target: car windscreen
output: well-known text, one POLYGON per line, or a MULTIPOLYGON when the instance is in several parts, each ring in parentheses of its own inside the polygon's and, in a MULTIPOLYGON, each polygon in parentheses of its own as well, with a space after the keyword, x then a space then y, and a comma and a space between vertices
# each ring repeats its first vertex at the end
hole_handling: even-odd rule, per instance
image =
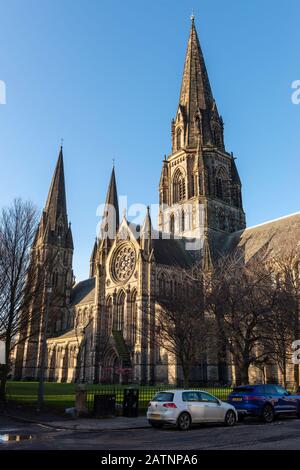
POLYGON ((237 394, 245 394, 245 393, 249 394, 253 393, 254 389, 253 387, 237 387, 239 388, 234 388, 232 393, 237 394))
POLYGON ((155 395, 155 396, 152 400, 152 401, 161 402, 173 402, 174 394, 169 392, 160 392, 155 395))

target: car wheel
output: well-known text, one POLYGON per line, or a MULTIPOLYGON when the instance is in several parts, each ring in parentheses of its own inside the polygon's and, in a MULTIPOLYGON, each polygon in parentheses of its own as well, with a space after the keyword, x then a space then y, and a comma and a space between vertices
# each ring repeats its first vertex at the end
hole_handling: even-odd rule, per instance
POLYGON ((153 421, 149 421, 149 423, 153 428, 157 428, 158 429, 163 427, 163 423, 153 421))
POLYGON ((274 418, 274 410, 271 404, 266 404, 264 408, 263 407, 262 418, 265 423, 269 423, 273 422, 274 418))
POLYGON ((225 417, 225 425, 229 427, 233 426, 235 425, 237 420, 236 417, 236 416, 233 410, 228 410, 225 417))
POLYGON ((182 431, 186 431, 190 429, 191 423, 191 419, 189 414, 185 412, 178 417, 177 424, 178 429, 182 431))

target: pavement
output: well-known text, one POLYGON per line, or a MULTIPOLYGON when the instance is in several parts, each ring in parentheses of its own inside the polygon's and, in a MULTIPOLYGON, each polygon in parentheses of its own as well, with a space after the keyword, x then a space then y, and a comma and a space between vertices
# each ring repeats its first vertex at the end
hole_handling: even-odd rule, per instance
POLYGON ((145 415, 131 418, 120 416, 104 418, 73 418, 46 413, 39 414, 35 412, 23 410, 15 410, 11 409, 1 413, 0 416, 0 426, 1 424, 1 417, 10 418, 16 422, 40 425, 50 428, 58 430, 85 431, 96 431, 142 429, 150 427, 145 415))

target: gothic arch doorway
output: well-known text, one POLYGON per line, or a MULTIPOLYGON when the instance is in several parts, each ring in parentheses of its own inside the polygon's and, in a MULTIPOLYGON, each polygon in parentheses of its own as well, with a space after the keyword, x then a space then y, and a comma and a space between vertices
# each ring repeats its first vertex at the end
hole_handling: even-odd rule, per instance
POLYGON ((119 384, 120 382, 121 362, 114 348, 109 347, 104 355, 102 370, 101 377, 101 382, 111 384, 119 384))

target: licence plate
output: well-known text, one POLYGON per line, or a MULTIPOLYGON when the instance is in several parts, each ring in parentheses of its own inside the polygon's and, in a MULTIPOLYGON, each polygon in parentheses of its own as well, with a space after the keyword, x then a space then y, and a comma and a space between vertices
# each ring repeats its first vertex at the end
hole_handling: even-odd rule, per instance
POLYGON ((240 397, 234 397, 233 396, 232 401, 242 401, 242 398, 240 397))
POLYGON ((160 419, 161 417, 161 415, 159 414, 150 414, 150 418, 153 419, 160 419))

